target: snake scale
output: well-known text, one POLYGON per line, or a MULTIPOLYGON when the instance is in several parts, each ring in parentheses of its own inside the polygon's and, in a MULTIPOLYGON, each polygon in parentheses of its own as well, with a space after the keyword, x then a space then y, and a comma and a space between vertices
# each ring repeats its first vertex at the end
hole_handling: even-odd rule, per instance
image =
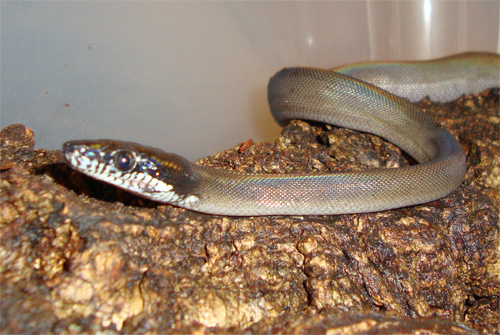
POLYGON ((419 163, 408 167, 337 173, 305 174, 247 174, 196 165, 180 156, 135 143, 109 140, 86 140, 66 142, 63 146, 64 156, 71 167, 94 178, 107 182, 146 198, 205 213, 236 216, 341 214, 379 211, 424 203, 444 197, 456 189, 462 183, 466 170, 465 153, 456 138, 411 103, 427 96, 433 101, 444 102, 456 99, 463 94, 479 93, 487 88, 500 87, 500 55, 492 53, 472 52, 426 61, 398 62, 372 62, 358 63, 329 70, 297 67, 283 69, 271 78, 268 87, 268 100, 272 114, 278 123, 284 124, 293 119, 313 120, 371 133, 381 136, 399 147, 419 163))

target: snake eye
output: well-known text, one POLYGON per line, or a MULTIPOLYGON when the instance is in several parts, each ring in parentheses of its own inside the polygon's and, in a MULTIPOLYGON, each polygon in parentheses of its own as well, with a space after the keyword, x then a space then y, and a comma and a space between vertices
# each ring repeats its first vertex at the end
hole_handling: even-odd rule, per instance
POLYGON ((117 169, 124 172, 132 170, 135 167, 136 161, 135 157, 132 152, 126 151, 119 151, 114 154, 114 164, 117 169))

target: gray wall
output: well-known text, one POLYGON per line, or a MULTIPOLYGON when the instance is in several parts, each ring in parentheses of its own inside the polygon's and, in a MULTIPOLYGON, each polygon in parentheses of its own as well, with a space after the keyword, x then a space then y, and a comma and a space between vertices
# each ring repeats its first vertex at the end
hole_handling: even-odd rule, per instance
POLYGON ((284 66, 302 65, 328 68, 357 61, 373 59, 424 59, 469 50, 498 51, 500 10, 498 1, 400 1, 284 2, 43 2, 1 1, 1 127, 14 123, 22 123, 34 129, 38 147, 57 148, 66 140, 82 138, 106 138, 125 139, 159 147, 192 159, 211 154, 251 138, 255 141, 273 139, 281 130, 273 121, 267 106, 266 87, 269 77, 284 66))

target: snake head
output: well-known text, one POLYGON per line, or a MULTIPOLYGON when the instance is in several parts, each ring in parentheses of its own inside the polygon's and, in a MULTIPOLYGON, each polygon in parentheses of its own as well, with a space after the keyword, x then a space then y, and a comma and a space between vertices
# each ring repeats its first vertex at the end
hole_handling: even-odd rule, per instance
POLYGON ((63 146, 63 154, 68 164, 76 170, 94 178, 108 183, 149 199, 179 206, 192 205, 199 200, 198 196, 192 193, 195 180, 192 170, 192 164, 181 156, 165 152, 156 148, 144 146, 136 143, 111 140, 81 140, 66 142, 63 146))

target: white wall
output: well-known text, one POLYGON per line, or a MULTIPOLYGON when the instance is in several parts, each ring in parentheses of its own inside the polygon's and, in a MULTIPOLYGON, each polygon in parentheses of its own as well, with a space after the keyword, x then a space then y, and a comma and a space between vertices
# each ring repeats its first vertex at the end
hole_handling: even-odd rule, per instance
POLYGON ((302 65, 328 68, 352 62, 373 59, 423 59, 469 50, 499 51, 499 1, 362 1, 298 2, 89 2, 35 2, 1 1, 1 79, 0 122, 2 127, 12 123, 22 123, 34 129, 38 147, 57 149, 66 140, 84 138, 110 138, 130 140, 156 146, 192 159, 215 153, 250 138, 257 140, 271 140, 280 132, 269 113, 266 98, 266 85, 270 76, 285 66, 302 65))

